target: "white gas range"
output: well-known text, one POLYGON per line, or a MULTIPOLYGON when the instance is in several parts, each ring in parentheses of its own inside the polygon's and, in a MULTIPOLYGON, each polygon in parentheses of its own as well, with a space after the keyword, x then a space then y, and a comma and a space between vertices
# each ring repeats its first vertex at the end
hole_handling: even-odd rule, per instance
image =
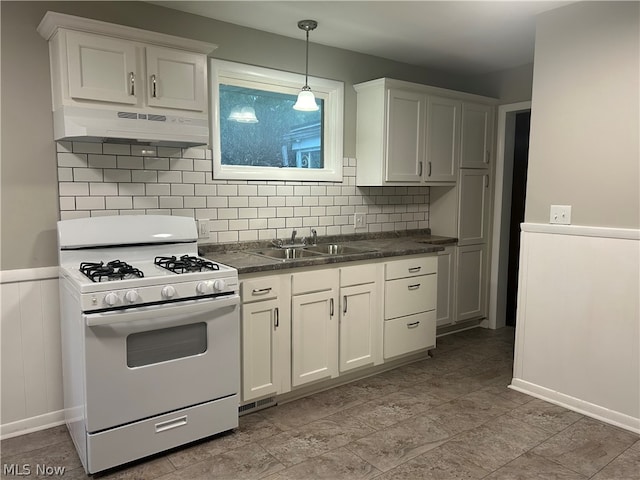
POLYGON ((201 438, 237 427, 239 397, 239 303, 237 270, 197 256, 197 230, 193 218, 149 215, 98 217, 62 221, 58 223, 64 391, 66 422, 86 471, 94 473, 201 438))

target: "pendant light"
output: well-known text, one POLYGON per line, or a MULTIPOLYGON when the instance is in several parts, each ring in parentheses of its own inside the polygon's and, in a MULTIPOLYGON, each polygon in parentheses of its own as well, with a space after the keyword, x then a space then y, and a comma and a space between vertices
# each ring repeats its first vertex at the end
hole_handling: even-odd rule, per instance
POLYGON ((308 84, 308 61, 309 53, 308 55, 309 43, 309 31, 314 30, 318 25, 315 20, 302 20, 298 22, 298 27, 306 32, 306 55, 305 78, 305 84, 300 92, 299 92, 296 103, 294 104, 293 109, 301 111, 317 111, 319 108, 316 102, 315 97, 308 84))

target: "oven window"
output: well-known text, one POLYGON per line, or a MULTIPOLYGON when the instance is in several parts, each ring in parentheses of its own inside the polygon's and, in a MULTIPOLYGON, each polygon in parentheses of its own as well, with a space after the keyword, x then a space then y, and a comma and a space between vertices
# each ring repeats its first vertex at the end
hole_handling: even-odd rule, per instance
POLYGON ((132 334, 127 337, 127 367, 138 367, 191 356, 204 353, 207 349, 207 327, 205 322, 154 330, 132 334))

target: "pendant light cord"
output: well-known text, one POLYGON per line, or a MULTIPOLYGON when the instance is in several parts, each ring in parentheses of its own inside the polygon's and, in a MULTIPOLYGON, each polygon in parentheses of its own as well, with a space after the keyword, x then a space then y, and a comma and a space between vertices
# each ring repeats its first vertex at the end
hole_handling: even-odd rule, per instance
POLYGON ((306 55, 305 76, 305 86, 308 87, 308 73, 309 53, 309 29, 306 29, 306 55))

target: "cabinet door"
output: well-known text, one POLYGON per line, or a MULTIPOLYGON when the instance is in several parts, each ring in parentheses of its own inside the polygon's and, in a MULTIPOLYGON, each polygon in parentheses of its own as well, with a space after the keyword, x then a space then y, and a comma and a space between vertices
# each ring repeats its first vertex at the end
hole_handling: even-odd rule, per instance
POLYGON ((242 398, 244 402, 261 397, 278 393, 278 379, 279 375, 277 361, 277 330, 279 326, 279 307, 278 300, 269 300, 242 305, 242 398))
POLYGON ((430 96, 428 100, 426 130, 426 161, 425 182, 456 182, 459 164, 460 127, 461 121, 461 102, 457 100, 430 96))
POLYGON ((492 116, 492 107, 485 105, 464 103, 462 113, 461 148, 461 155, 460 168, 487 168, 489 164, 491 156, 492 116))
POLYGON ((150 106, 198 111, 206 111, 207 107, 206 100, 206 56, 173 49, 151 46, 146 46, 146 54, 147 74, 148 78, 147 101, 150 106))
POLYGON ((367 365, 373 365, 376 358, 376 337, 374 329, 379 314, 375 297, 375 283, 341 288, 341 295, 340 328, 339 335, 339 368, 341 372, 367 365))
POLYGON ((460 197, 459 201, 458 230, 458 245, 464 245, 484 243, 488 241, 490 210, 490 179, 488 170, 474 169, 460 169, 459 192, 460 197))
POLYGON ((126 104, 136 104, 140 81, 136 64, 136 48, 131 42, 103 36, 70 31, 66 33, 69 86, 69 94, 71 98, 126 104))
POLYGON ((486 317, 486 265, 487 249, 486 245, 472 245, 458 247, 457 270, 457 288, 456 303, 457 321, 462 321, 486 317))
POLYGON ((437 294, 436 321, 438 326, 448 325, 454 322, 454 306, 455 276, 456 272, 455 263, 456 258, 454 246, 449 246, 443 251, 438 252, 437 294))
POLYGON ((386 160, 385 164, 386 170, 386 182, 408 182, 419 183, 422 178, 422 169, 424 141, 425 96, 421 94, 393 89, 389 89, 388 94, 386 160))
POLYGON ((292 386, 298 386, 317 380, 338 376, 338 306, 333 289, 319 292, 294 296, 292 300, 292 386))

